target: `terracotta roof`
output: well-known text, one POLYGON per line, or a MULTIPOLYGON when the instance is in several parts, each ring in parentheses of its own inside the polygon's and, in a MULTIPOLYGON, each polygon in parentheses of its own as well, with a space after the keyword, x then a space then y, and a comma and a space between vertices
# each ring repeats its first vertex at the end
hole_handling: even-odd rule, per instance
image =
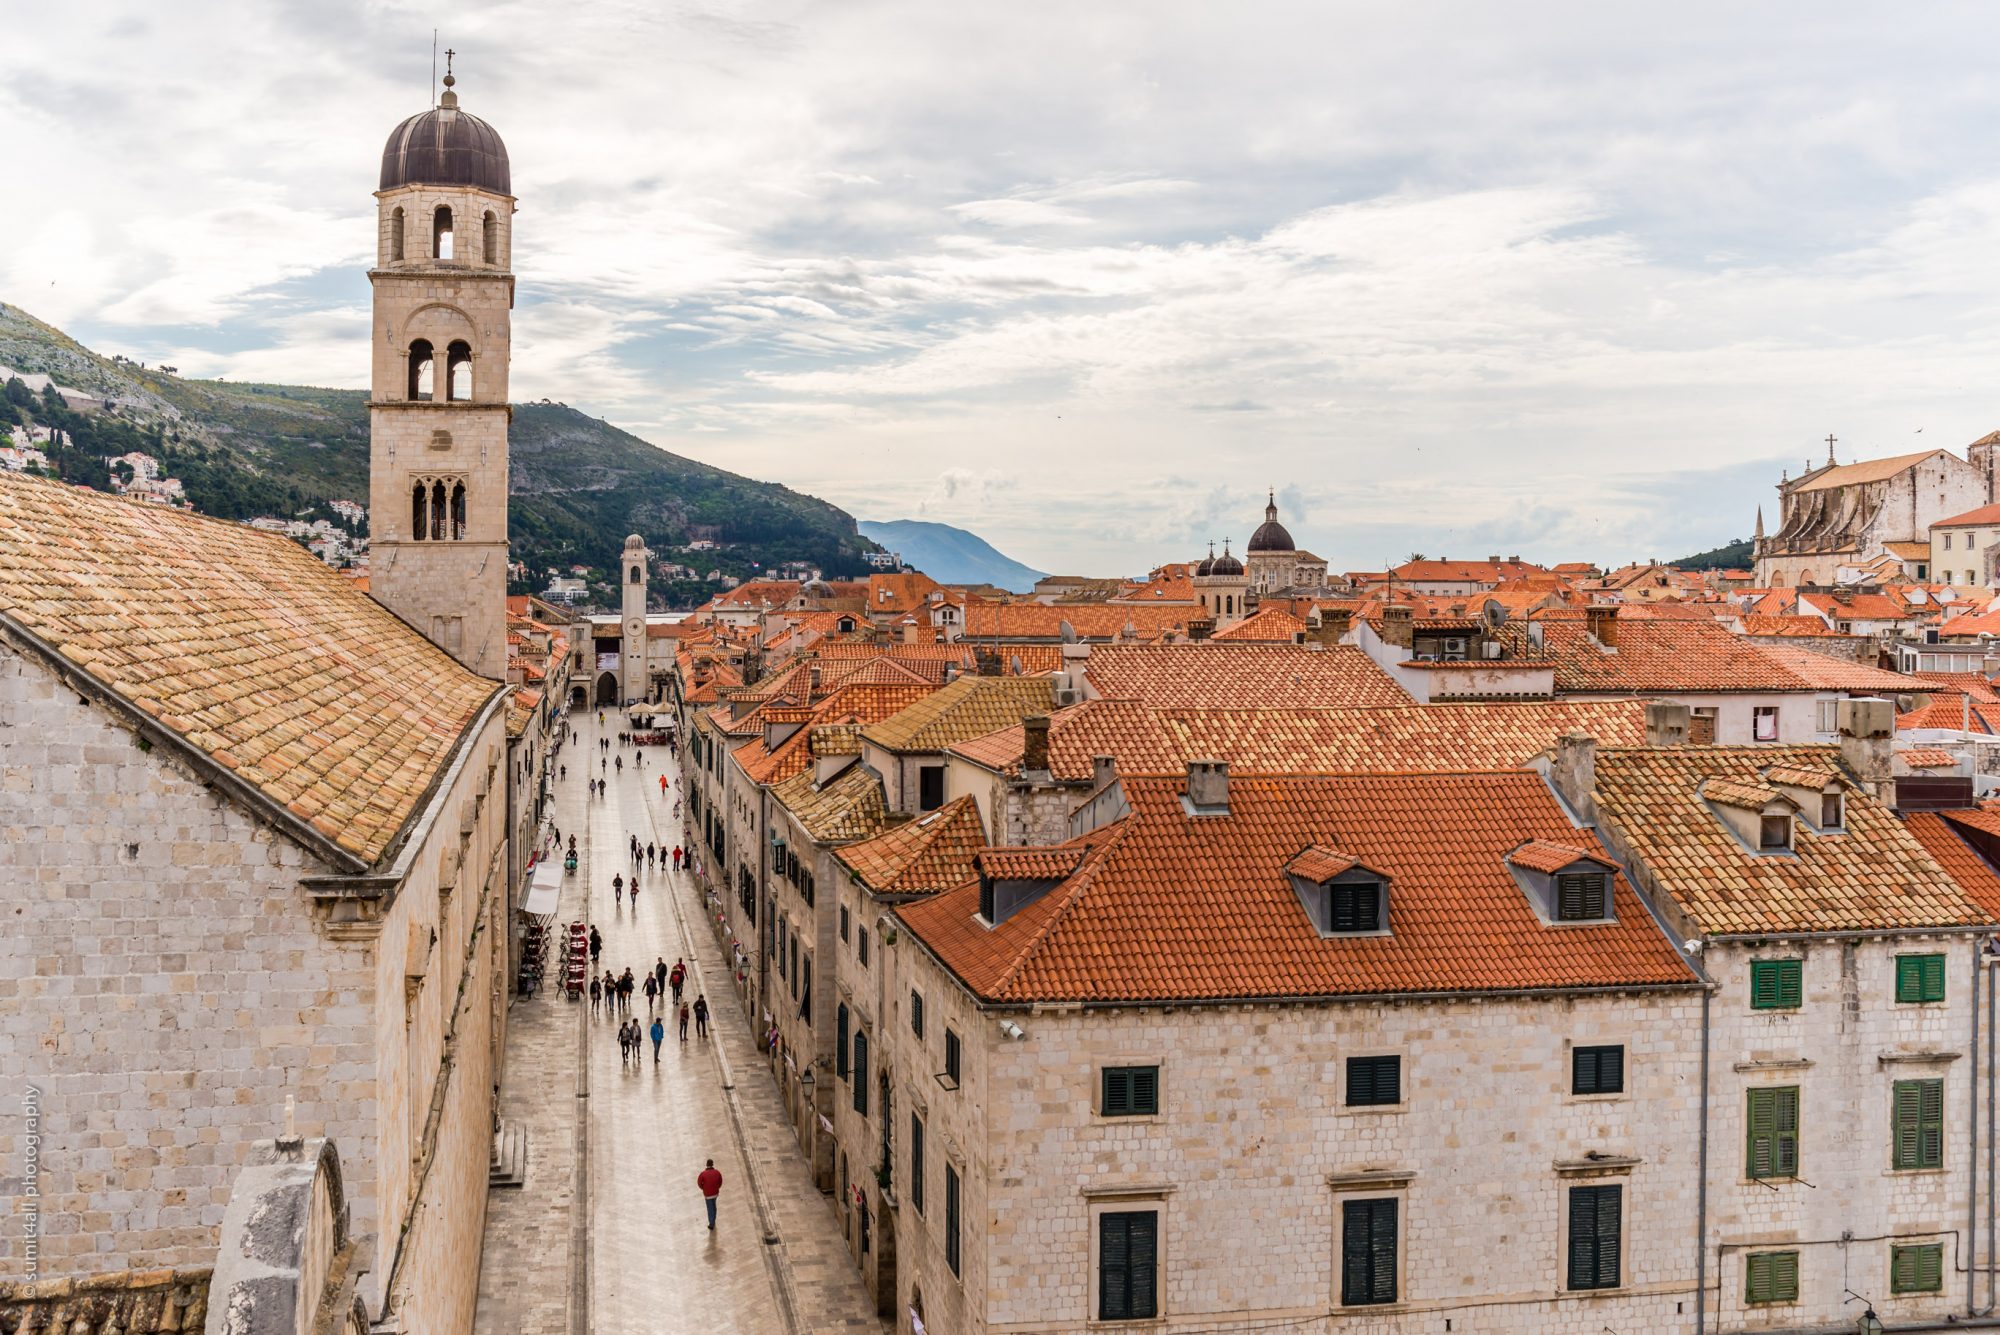
POLYGON ((1085 663, 1085 674, 1100 696, 1141 700, 1156 706, 1298 708, 1407 705, 1413 703, 1407 693, 1357 647, 1206 643, 1183 645, 1096 645, 1085 663))
POLYGON ((1362 864, 1356 856, 1319 844, 1310 844, 1285 864, 1285 872, 1316 884, 1322 884, 1362 864))
POLYGON ((1967 896, 1994 920, 2000 921, 2000 877, 1982 855, 1970 846, 1946 818, 1947 812, 1906 813, 1902 819, 1907 830, 1931 855, 1967 896))
POLYGON ((1895 754, 1908 768, 1917 769, 1955 767, 1958 761, 1950 752, 1938 748, 1912 747, 1895 754))
POLYGON ((846 842, 868 838, 882 829, 887 819, 887 807, 880 778, 861 764, 851 764, 823 787, 815 787, 813 770, 808 768, 772 786, 771 794, 812 838, 822 844, 846 842))
POLYGON ((976 802, 966 795, 926 815, 835 852, 835 857, 859 877, 862 884, 873 893, 892 895, 930 894, 964 884, 976 876, 974 856, 986 842, 976 802))
MULTIPOLYGON (((1396 770, 1412 772, 1517 768, 1548 749, 1566 732, 1580 729, 1606 745, 1638 745, 1645 740, 1645 704, 1637 700, 1610 700, 1416 705, 1374 709, 1155 709, 1135 700, 1093 700, 1055 713, 1050 728, 1050 766, 1056 780, 1089 782, 1094 755, 1111 755, 1125 775, 1183 773, 1190 758, 1226 759, 1236 771, 1275 773, 1325 773, 1396 770)), ((952 752, 1005 775, 1019 774, 1024 738, 1018 725, 953 746, 952 752)))
POLYGON ((1930 701, 1914 710, 1897 715, 1896 726, 1901 731, 1932 729, 1988 734, 2000 733, 2000 707, 1973 700, 1961 693, 1939 693, 1931 696, 1930 701))
POLYGON ((1693 984, 1694 979, 1627 884, 1614 878, 1614 922, 1551 928, 1543 924, 1507 867, 1506 856, 1526 839, 1545 838, 1597 849, 1589 833, 1574 828, 1539 775, 1517 772, 1449 776, 1230 777, 1229 815, 1190 820, 1181 808, 1182 783, 1164 778, 1126 781, 1132 815, 1068 849, 1082 850, 1075 873, 992 929, 977 921, 978 888, 960 888, 896 910, 913 934, 979 996, 1002 1002, 1187 1000, 1693 984), (1389 935, 1321 938, 1298 901, 1285 867, 1312 843, 1349 854, 1391 879, 1389 935))
POLYGON ((1578 847, 1574 842, 1560 842, 1537 838, 1524 844, 1508 855, 1508 860, 1516 865, 1545 874, 1554 874, 1581 860, 1589 860, 1610 865, 1601 852, 1593 848, 1578 847))
POLYGON ((1139 636, 1150 638, 1164 631, 1183 629, 1191 619, 1200 619, 1200 608, 1182 604, 1151 604, 1130 602, 1051 605, 1038 603, 976 604, 965 608, 964 636, 967 641, 1022 639, 1057 640, 1066 621, 1078 637, 1106 641, 1123 634, 1129 625, 1139 636))
POLYGON ((821 724, 811 729, 810 743, 813 754, 819 757, 831 757, 841 755, 861 755, 861 726, 851 723, 836 724, 821 724))
POLYGON ((1819 790, 1835 785, 1846 787, 1850 786, 1843 775, 1836 770, 1827 768, 1811 768, 1789 765, 1773 765, 1765 768, 1763 777, 1768 784, 1788 785, 1819 790))
POLYGON ((958 741, 982 735, 1032 715, 1047 714, 1055 695, 1052 679, 1044 677, 962 677, 938 689, 894 715, 869 726, 863 734, 870 743, 899 752, 938 752, 958 741))
POLYGON ((1227 628, 1211 637, 1215 642, 1257 642, 1293 644, 1307 628, 1305 622, 1286 609, 1273 607, 1259 610, 1256 614, 1227 628))
POLYGON ((228 770, 278 808, 368 866, 384 858, 488 700, 503 686, 475 676, 344 578, 282 535, 15 474, 0 474, 0 619, 25 629, 187 745, 228 770))
POLYGON ((1816 616, 1804 615, 1771 615, 1747 614, 1742 616, 1743 634, 1750 636, 1801 638, 1847 638, 1816 616))
POLYGON ((1940 448, 1908 454, 1822 469, 1818 473, 1792 484, 1790 490, 1795 493, 1815 491, 1887 480, 1928 458, 1948 452, 1940 448))
POLYGON ((1548 573, 1545 568, 1534 563, 1511 560, 1503 561, 1456 561, 1445 559, 1418 559, 1403 563, 1390 572, 1396 579, 1414 582, 1464 582, 1490 584, 1548 573))
POLYGON ((1924 673, 1912 675, 1910 690, 1922 692, 1932 687, 1944 687, 1970 695, 1974 700, 1984 703, 2000 703, 2000 690, 1996 690, 1995 683, 1982 673, 1924 673))
POLYGON ((1928 604, 1913 607, 1900 598, 1881 593, 1846 593, 1841 595, 1801 594, 1801 605, 1813 608, 1838 620, 1899 620, 1920 619, 1936 613, 1936 606, 1928 604))
MULTIPOLYGON (((1990 504, 1946 518, 1935 521, 1931 524, 1932 529, 1964 526, 1988 526, 2000 524, 2000 504, 1990 504)), ((1899 544, 1884 544, 1892 547, 1899 544)))
MULTIPOLYGON (((893 716, 926 700, 936 689, 926 685, 880 685, 867 684, 840 688, 815 706, 811 717, 827 723, 874 723, 893 716)), ((816 729, 804 725, 773 748, 767 748, 761 736, 730 752, 751 782, 770 785, 809 767, 812 758, 811 735, 816 729)))
POLYGON ((927 643, 917 644, 887 643, 828 639, 815 644, 812 653, 827 666, 842 660, 887 659, 923 672, 932 681, 941 683, 945 664, 955 664, 968 673, 977 669, 980 650, 994 649, 1004 672, 1020 675, 1061 670, 1062 664, 1060 645, 1007 644, 995 646, 964 641, 948 644, 927 643), (1015 673, 1016 660, 1021 667, 1015 673))
MULTIPOLYGON (((1638 692, 1661 693, 1695 692, 1907 689, 1907 678, 1790 645, 1753 643, 1709 620, 1618 617, 1614 630, 1615 648, 1606 648, 1588 633, 1585 616, 1570 612, 1544 612, 1533 619, 1543 630, 1544 646, 1539 655, 1553 660, 1556 690, 1563 693, 1638 692)), ((1500 631, 1519 655, 1531 659, 1537 656, 1519 623, 1510 623, 1500 631)))
POLYGON ((2000 601, 1981 611, 1963 615, 1941 622, 1940 635, 1945 639, 1966 638, 1982 635, 2000 635, 2000 601))
POLYGON ((1806 688, 1824 691, 1867 692, 1888 694, 1907 693, 1915 689, 1909 676, 1856 662, 1850 659, 1808 648, 1783 644, 1769 644, 1758 647, 1771 656, 1806 688))
POLYGON ((1595 795, 1600 819, 1703 932, 1725 935, 1767 932, 1861 930, 1970 925, 1987 921, 1985 913, 1965 897, 1895 817, 1859 790, 1848 794, 1844 833, 1822 835, 1798 821, 1791 854, 1762 856, 1749 850, 1702 800, 1724 792, 1776 796, 1763 786, 1760 771, 1774 765, 1814 769, 1841 769, 1837 747, 1729 747, 1599 748, 1595 761, 1595 795))
POLYGON ((1073 843, 1059 846, 995 846, 977 850, 974 861, 979 872, 996 879, 1059 880, 1074 872, 1087 852, 1084 845, 1073 843))
POLYGON ((1759 783, 1717 779, 1708 781, 1700 787, 1700 795, 1707 801, 1741 809, 1760 812, 1775 804, 1796 805, 1776 791, 1759 783))

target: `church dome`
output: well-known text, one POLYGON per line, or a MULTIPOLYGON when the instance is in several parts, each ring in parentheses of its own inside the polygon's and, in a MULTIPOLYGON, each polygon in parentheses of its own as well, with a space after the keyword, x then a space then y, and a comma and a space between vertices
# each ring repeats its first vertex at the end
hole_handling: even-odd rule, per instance
POLYGON ((1244 567, 1241 561, 1231 555, 1226 547, 1222 555, 1213 559, 1213 563, 1208 572, 1211 576, 1241 576, 1244 572, 1244 567))
POLYGON ((1297 551, 1296 544, 1287 529, 1278 522, 1274 493, 1272 493, 1267 504, 1265 522, 1254 531, 1247 548, 1248 553, 1285 552, 1297 551))
POLYGON ((476 189, 512 196, 508 152, 496 131, 484 121, 458 109, 449 74, 439 106, 406 119, 391 134, 384 148, 378 190, 388 190, 412 184, 476 189))

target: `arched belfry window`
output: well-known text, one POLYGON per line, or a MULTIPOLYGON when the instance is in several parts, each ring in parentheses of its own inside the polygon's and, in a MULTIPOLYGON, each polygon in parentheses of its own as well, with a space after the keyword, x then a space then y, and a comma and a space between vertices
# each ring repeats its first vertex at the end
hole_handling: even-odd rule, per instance
POLYGON ((467 489, 463 478, 419 477, 412 481, 411 537, 418 541, 458 541, 465 539, 467 527, 467 489))
POLYGON ((434 354, 432 346, 428 340, 418 339, 412 342, 409 353, 407 397, 413 401, 425 401, 433 398, 434 354))
POLYGON ((461 340, 456 340, 448 345, 447 359, 446 400, 451 401, 468 401, 472 396, 472 356, 469 344, 461 340))
POLYGON ((485 264, 493 265, 498 263, 498 221, 494 212, 489 210, 484 213, 482 229, 483 257, 485 264))
POLYGON ((454 258, 453 221, 451 208, 441 205, 434 210, 433 231, 433 259, 448 260, 454 258))
POLYGON ((453 485, 450 495, 449 531, 451 540, 456 541, 463 540, 466 534, 467 520, 467 496, 465 484, 461 480, 453 485))
POLYGON ((641 571, 639 565, 634 565, 631 569, 629 583, 637 585, 641 582, 641 571))
POLYGON ((411 535, 414 540, 422 541, 428 537, 428 508, 429 484, 426 480, 418 479, 413 483, 412 494, 411 535))
POLYGON ((405 259, 405 242, 406 220, 405 210, 399 205, 391 214, 390 258, 392 262, 399 262, 405 259))

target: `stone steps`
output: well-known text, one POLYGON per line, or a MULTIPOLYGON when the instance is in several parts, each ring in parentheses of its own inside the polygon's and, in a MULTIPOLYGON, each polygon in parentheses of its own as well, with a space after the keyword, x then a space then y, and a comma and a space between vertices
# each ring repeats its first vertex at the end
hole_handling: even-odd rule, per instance
POLYGON ((489 1161, 489 1188, 518 1188, 524 1186, 528 1165, 528 1141, 526 1128, 516 1123, 503 1123, 494 1136, 489 1161))

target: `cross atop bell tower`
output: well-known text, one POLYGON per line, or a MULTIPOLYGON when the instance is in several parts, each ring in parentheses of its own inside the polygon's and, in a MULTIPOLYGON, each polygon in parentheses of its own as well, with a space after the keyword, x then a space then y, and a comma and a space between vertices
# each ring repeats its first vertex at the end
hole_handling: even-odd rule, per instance
POLYGON ((507 567, 509 370, 514 277, 511 271, 511 223, 515 208, 508 157, 500 138, 486 123, 459 108, 449 61, 437 107, 408 118, 392 132, 383 153, 378 191, 378 257, 369 275, 373 290, 370 506, 370 588, 377 599, 474 671, 496 680, 506 675, 505 592, 507 567))

